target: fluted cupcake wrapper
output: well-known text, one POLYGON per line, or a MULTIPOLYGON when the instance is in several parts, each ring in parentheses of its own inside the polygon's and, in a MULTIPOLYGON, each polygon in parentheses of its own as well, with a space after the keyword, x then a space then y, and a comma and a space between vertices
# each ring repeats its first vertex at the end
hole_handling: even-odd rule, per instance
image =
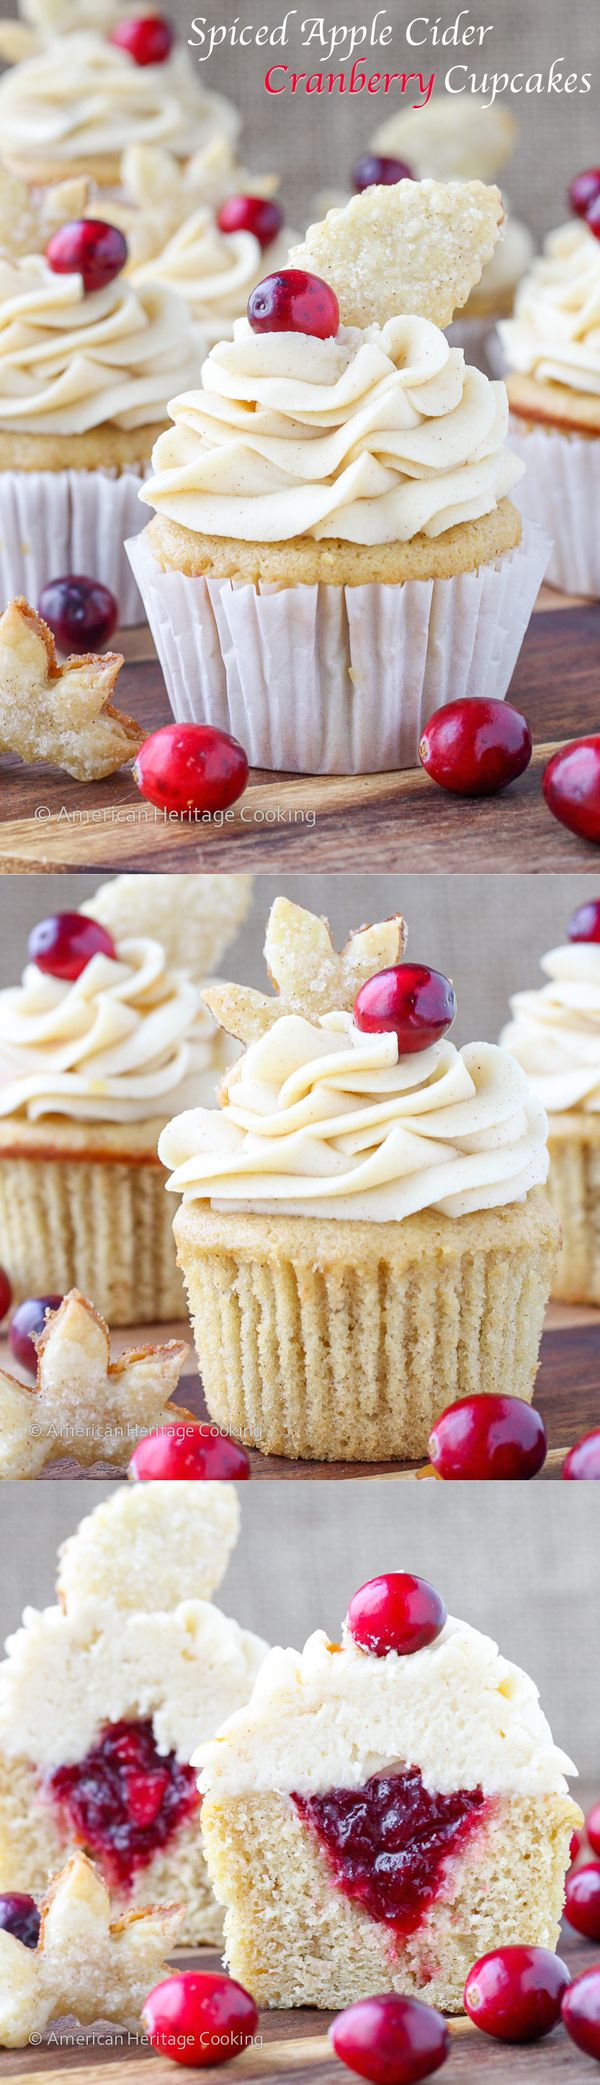
POLYGON ((419 740, 430 714, 448 701, 485 694, 505 697, 547 563, 549 544, 541 529, 525 526, 520 546, 494 563, 452 578, 347 588, 319 583, 278 589, 160 570, 145 533, 126 545, 159 656, 173 713, 178 721, 208 724, 232 733, 243 743, 251 764, 293 773, 368 773, 417 765, 419 740))
POLYGON ((89 574, 110 588, 118 602, 120 627, 138 624, 144 620, 143 604, 124 547, 125 539, 144 526, 145 513, 137 495, 146 472, 128 465, 115 475, 108 470, 0 471, 0 605, 3 609, 12 597, 23 594, 36 608, 41 591, 51 578, 71 572, 89 574))
POLYGON ((179 1262, 184 1273, 200 1369, 210 1416, 222 1428, 265 1453, 319 1461, 417 1460, 426 1456, 432 1425, 447 1405, 469 1394, 504 1392, 531 1401, 558 1231, 547 1196, 540 1189, 524 1205, 458 1220, 417 1217, 393 1227, 320 1220, 227 1215, 184 1205, 174 1220, 179 1262))
POLYGON ((542 525, 554 541, 546 575, 548 583, 558 590, 600 599, 600 436, 587 438, 557 430, 538 427, 525 430, 513 420, 510 429, 510 445, 525 463, 525 475, 515 489, 514 498, 526 522, 542 525))
POLYGON ((551 1158, 549 1188, 562 1230, 562 1248, 553 1279, 552 1294, 556 1300, 600 1305, 600 1138, 568 1137, 564 1139, 552 1137, 552 1125, 549 1143, 551 1158))
POLYGON ((150 1163, 129 1164, 112 1160, 5 1156, 0 1161, 0 1232, 3 1259, 16 1297, 64 1293, 76 1285, 110 1325, 147 1324, 185 1317, 185 1295, 177 1268, 171 1216, 162 1170, 150 1163))

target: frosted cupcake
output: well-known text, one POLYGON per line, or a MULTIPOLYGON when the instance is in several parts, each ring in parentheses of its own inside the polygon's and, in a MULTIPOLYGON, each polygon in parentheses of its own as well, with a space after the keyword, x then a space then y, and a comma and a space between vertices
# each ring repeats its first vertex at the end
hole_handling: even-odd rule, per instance
POLYGON ((495 242, 502 207, 498 190, 403 181, 395 187, 371 189, 311 229, 304 246, 291 252, 292 269, 270 277, 250 296, 248 318, 235 323, 233 341, 214 348, 203 369, 202 387, 171 404, 172 427, 155 445, 152 477, 139 495, 156 517, 130 552, 176 716, 216 724, 240 737, 253 763, 291 771, 358 772, 416 764, 421 728, 435 707, 460 695, 506 692, 545 564, 548 549, 538 533, 525 532, 510 498, 520 468, 508 445, 505 389, 466 365, 440 329, 468 294, 495 242))
POLYGON ((217 135, 233 140, 239 129, 239 114, 225 98, 205 90, 186 50, 173 44, 171 32, 167 30, 162 61, 150 64, 91 29, 81 29, 50 41, 46 47, 5 73, 0 82, 0 132, 4 161, 29 182, 46 183, 75 173, 87 175, 104 188, 118 184, 122 152, 136 143, 168 147, 183 160, 217 135))
POLYGON ((548 1115, 550 1162, 549 1189, 561 1225, 562 1248, 554 1273, 552 1293, 559 1301, 600 1304, 600 943, 576 940, 547 953, 541 966, 548 980, 540 989, 518 992, 511 1000, 512 1019, 502 1032, 501 1042, 525 1070, 532 1089, 548 1115))
MULTIPOLYGON (((111 220, 125 233, 128 249, 128 272, 149 262, 161 254, 181 227, 199 211, 209 209, 215 214, 229 198, 270 201, 278 187, 277 175, 258 175, 239 163, 233 144, 223 136, 215 135, 186 160, 179 159, 171 148, 140 144, 131 145, 122 156, 117 190, 111 193, 111 220)), ((82 214, 94 216, 98 209, 98 200, 93 184, 89 184, 82 214)))
POLYGON ((600 242, 585 220, 578 218, 547 237, 543 252, 519 288, 513 319, 500 324, 499 332, 509 372, 506 379, 512 419, 510 443, 527 468, 517 496, 523 514, 534 522, 543 520, 554 543, 546 577, 558 590, 600 597, 600 550, 598 520, 600 493, 600 242))
POLYGON ((279 996, 272 999, 231 986, 212 987, 205 1000, 224 1028, 247 1046, 220 1088, 220 1110, 195 1109, 174 1119, 160 1136, 159 1155, 170 1174, 169 1190, 182 1198, 174 1229, 211 1418, 266 1453, 325 1460, 419 1459, 439 1410, 466 1394, 502 1391, 530 1400, 559 1227, 543 1188, 548 1169, 545 1116, 519 1066, 503 1051, 481 1042, 457 1050, 445 1035, 455 1005, 449 981, 426 972, 443 1013, 429 1026, 404 1018, 414 984, 413 966, 400 964, 405 930, 400 919, 360 930, 336 956, 326 924, 280 897, 271 910, 264 953, 279 996))
MULTIPOLYGON (((202 879, 190 877, 171 900, 187 907, 188 966, 170 959, 168 923, 159 924, 154 934, 144 931, 147 891, 137 932, 133 931, 135 898, 125 878, 123 931, 119 924, 119 885, 106 887, 112 932, 88 915, 58 915, 47 950, 33 937, 41 961, 29 961, 20 986, 0 992, 0 1222, 4 1259, 16 1295, 65 1293, 74 1286, 92 1295, 100 1313, 111 1325, 162 1321, 182 1315, 184 1305, 157 1153, 158 1137, 174 1105, 209 1104, 232 1051, 203 1005, 200 982, 193 963, 195 909, 210 908, 210 891, 201 892, 202 879)), ((232 929, 223 924, 219 950, 225 946, 239 916, 234 901, 232 929)))
POLYGON ((195 1756, 203 1799, 203 1838, 213 1887, 225 1910, 226 1964, 263 2005, 339 2008, 372 1994, 396 1990, 452 2013, 462 2013, 465 1978, 476 1959, 501 1946, 557 1947, 571 1835, 582 1815, 567 1791, 573 1763, 554 1743, 532 1679, 502 1656, 491 1638, 449 1616, 433 1586, 397 1572, 366 1585, 353 1597, 340 1644, 316 1631, 302 1651, 272 1649, 260 1670, 250 1699, 195 1756), (416 1623, 413 1637, 402 1635, 399 1610, 404 1583, 416 1623), (372 1616, 362 1642, 360 1617, 372 1616))
POLYGON ((18 594, 35 601, 50 577, 71 572, 91 573, 110 587, 118 600, 120 625, 142 620, 141 603, 123 547, 125 536, 141 526, 138 495, 156 435, 165 421, 168 396, 183 381, 193 381, 199 375, 204 351, 187 306, 164 284, 135 285, 121 273, 127 248, 119 231, 79 221, 61 227, 54 237, 78 272, 61 273, 38 253, 19 260, 0 257, 0 589, 4 601, 18 594), (99 252, 113 241, 114 258, 102 267, 99 252), (108 278, 102 287, 91 286, 104 272, 108 278))
POLYGON ((277 204, 266 198, 238 195, 216 213, 210 204, 202 204, 188 214, 156 253, 128 269, 134 283, 141 285, 158 280, 185 300, 194 323, 209 347, 233 335, 235 321, 245 311, 251 289, 261 280, 267 267, 273 269, 286 266, 291 241, 298 235, 284 230, 282 213, 277 204), (231 231, 226 227, 231 217, 231 231))

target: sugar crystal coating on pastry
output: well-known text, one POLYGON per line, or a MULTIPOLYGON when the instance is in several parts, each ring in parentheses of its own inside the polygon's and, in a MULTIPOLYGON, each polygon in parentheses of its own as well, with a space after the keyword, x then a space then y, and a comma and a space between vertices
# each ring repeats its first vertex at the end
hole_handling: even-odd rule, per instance
POLYGON ((228 1967, 264 2004, 339 2006, 374 1992, 395 1989, 455 2012, 461 2010, 465 1975, 473 1960, 498 1944, 556 1945, 570 1835, 581 1814, 568 1796, 565 1776, 575 1769, 554 1744, 532 1679, 500 1655, 492 1639, 449 1617, 435 1640, 411 1655, 361 1650, 345 1628, 341 1645, 316 1632, 301 1652, 277 1649, 266 1658, 248 1705, 219 1732, 217 1742, 198 1748, 205 1842, 212 1881, 224 1909, 228 1967))
POLYGON ((192 1941, 219 1939, 220 1922, 206 1875, 200 1833, 200 1806, 190 1756, 198 1737, 208 1737, 249 1695, 267 1646, 196 1593, 198 1582, 216 1583, 236 1533, 235 1514, 227 1487, 177 1486, 144 1486, 111 1499, 79 1532, 63 1556, 59 1587, 62 1606, 25 1610, 22 1627, 10 1638, 0 1672, 0 1890, 17 1888, 38 1896, 76 1844, 98 1863, 120 1914, 152 1902, 174 1899, 186 1906, 185 1934, 192 1941), (200 1524, 197 1536, 190 1534, 194 1511, 200 1524), (127 1595, 120 1585, 130 1575, 127 1595))
POLYGON ((176 1944, 184 1910, 178 1903, 152 1905, 111 1918, 112 1906, 108 1889, 94 1864, 77 1850, 53 1879, 42 1903, 40 1933, 36 1948, 28 1947, 7 1930, 0 1930, 0 2046, 20 2049, 40 2041, 45 2029, 61 2016, 73 2015, 83 2027, 100 2020, 113 2022, 134 2032, 139 2027, 142 2007, 149 1990, 170 1973, 165 1957, 176 1944))
POLYGON ((336 292, 343 324, 350 326, 383 325, 403 313, 426 318, 441 328, 449 323, 457 309, 465 304, 496 244, 504 213, 500 190, 477 181, 462 183, 404 180, 388 187, 372 187, 353 197, 342 210, 332 209, 322 223, 310 227, 302 244, 291 250, 290 264, 320 274, 336 292))
POLYGON ((177 1340, 124 1353, 117 1362, 111 1362, 108 1328, 92 1306, 74 1289, 64 1298, 58 1310, 48 1315, 45 1328, 37 1345, 37 1379, 34 1387, 25 1385, 0 1368, 0 1479, 25 1479, 40 1475, 45 1466, 66 1456, 86 1467, 105 1460, 125 1469, 138 1440, 156 1428, 195 1423, 189 1411, 169 1403, 190 1349, 177 1340))
POLYGON ((147 934, 161 942, 167 962, 206 982, 248 915, 254 879, 249 874, 226 874, 120 875, 101 885, 78 909, 108 928, 116 940, 147 934))
POLYGON ((111 700, 124 659, 121 654, 77 654, 59 666, 52 634, 42 619, 19 597, 10 603, 0 618, 0 751, 15 751, 23 761, 41 761, 63 769, 77 780, 90 781, 108 776, 134 757, 145 737, 136 722, 118 710, 111 700))

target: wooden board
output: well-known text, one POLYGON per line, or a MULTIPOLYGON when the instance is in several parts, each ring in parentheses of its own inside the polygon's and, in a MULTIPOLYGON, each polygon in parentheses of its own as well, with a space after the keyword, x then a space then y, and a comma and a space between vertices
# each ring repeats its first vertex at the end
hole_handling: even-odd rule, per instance
MULTIPOLYGON (((544 1417, 550 1450, 542 1475, 557 1480, 565 1454, 577 1439, 600 1423, 600 1312, 551 1305, 542 1342, 540 1371, 536 1382, 535 1404, 544 1417)), ((263 1480, 302 1479, 343 1480, 378 1476, 414 1478, 420 1472, 413 1467, 392 1462, 370 1463, 317 1463, 293 1461, 277 1456, 267 1457, 250 1450, 252 1477, 263 1480)), ((112 1352, 173 1337, 189 1339, 189 1328, 186 1324, 151 1327, 135 1327, 112 1335, 112 1352)), ((179 1383, 175 1399, 200 1418, 209 1419, 197 1368, 190 1368, 179 1383)), ((97 1465, 83 1473, 72 1461, 57 1463, 42 1473, 42 1480, 115 1478, 115 1470, 108 1465, 97 1465)), ((0 1367, 13 1367, 6 1339, 0 1345, 0 1367)))
MULTIPOLYGON (((291 2081, 291 2085, 341 2085, 351 2077, 332 2052, 326 2032, 333 2015, 305 2008, 262 2015, 259 2030, 262 2043, 207 2074, 226 2085, 260 2085, 261 2080, 291 2081)), ((18 2078, 21 2085, 40 2085, 61 2085, 66 2077, 71 2085, 127 2085, 133 2076, 149 2085, 173 2085, 180 2073, 169 2059, 159 2057, 123 2036, 127 2047, 119 2046, 119 2031, 107 2029, 101 2043, 90 2034, 84 2046, 63 2044, 59 2050, 52 2046, 0 2054, 0 2078, 18 2078)), ((483 2037, 467 2019, 450 2022, 451 2049, 443 2075, 453 2085, 517 2085, 551 2085, 580 2085, 592 2070, 561 2028, 533 2047, 508 2047, 483 2037)), ((597 1959, 597 1951, 565 1927, 560 1951, 575 1976, 597 1959)), ((215 1951, 204 1950, 177 1960, 180 1966, 210 1969, 221 1967, 215 1951)))
MULTIPOLYGON (((362 777, 287 777, 255 771, 245 796, 223 827, 170 822, 141 799, 128 770, 98 785, 81 786, 46 768, 26 768, 7 756, 0 767, 0 872, 72 869, 254 869, 353 870, 359 857, 371 871, 446 870, 573 870, 595 867, 597 848, 570 835, 546 810, 540 783, 546 762, 561 740, 600 729, 600 604, 574 604, 544 589, 517 664, 510 696, 529 718, 537 748, 528 773, 505 794, 481 802, 459 800, 436 788, 421 770, 362 777)), ((125 633, 121 644, 128 657, 119 682, 119 702, 150 731, 169 719, 168 700, 148 629, 125 633)))

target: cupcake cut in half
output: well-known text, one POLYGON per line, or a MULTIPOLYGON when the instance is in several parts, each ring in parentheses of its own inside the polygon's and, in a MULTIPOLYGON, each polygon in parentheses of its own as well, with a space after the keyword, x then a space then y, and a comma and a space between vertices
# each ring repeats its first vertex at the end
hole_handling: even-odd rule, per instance
POLYGON ((537 532, 525 534, 510 496, 522 471, 506 442, 508 411, 504 387, 467 365, 443 331, 493 252, 503 214, 500 192, 482 183, 406 182, 370 189, 311 228, 284 270, 275 270, 277 316, 256 318, 257 289, 231 340, 214 347, 203 368, 201 387, 172 400, 172 425, 155 445, 152 476, 139 494, 156 517, 129 549, 176 715, 230 728, 242 738, 253 764, 293 770, 356 772, 415 764, 422 725, 436 707, 459 694, 506 693, 548 553, 537 532), (295 319, 288 301, 301 274, 310 287, 295 319))
POLYGON ((531 1088, 548 1114, 550 1163, 549 1190, 561 1225, 562 1246, 553 1276, 552 1295, 562 1302, 600 1304, 600 945, 592 941, 575 941, 553 949, 541 959, 547 981, 539 988, 517 992, 511 1000, 512 1018, 501 1033, 501 1044, 525 1069, 531 1088))
POLYGON ((203 1798, 204 1843, 214 1889, 225 1909, 226 1958, 232 1974, 251 1988, 258 2002, 273 2006, 315 2005, 329 2009, 387 1990, 415 1996, 451 2013, 462 2011, 464 1979, 474 1960, 501 1944, 556 1946, 571 1833, 582 1815, 566 1790, 572 1763, 555 1746, 532 1679, 501 1655, 492 1641, 463 1622, 448 1618, 435 1638, 409 1655, 377 1644, 363 1650, 345 1625, 341 1646, 317 1631, 301 1652, 277 1649, 268 1654, 248 1705, 196 1755, 203 1798))
POLYGON ((245 1049, 223 1080, 219 1109, 195 1108, 174 1119, 160 1137, 159 1155, 170 1174, 169 1190, 182 1198, 173 1228, 188 1294, 200 1369, 211 1416, 225 1429, 266 1453, 326 1460, 417 1459, 426 1454, 430 1428, 444 1406, 470 1393, 501 1391, 531 1400, 559 1227, 544 1186, 548 1174, 547 1119, 524 1074, 505 1050, 478 1041, 458 1050, 446 1034, 451 1010, 434 1042, 390 1027, 383 1004, 390 976, 401 999, 411 972, 403 967, 404 923, 400 918, 362 929, 336 954, 326 922, 278 897, 269 916, 265 951, 274 997, 223 984, 209 988, 206 1004, 245 1049), (375 1010, 368 1033, 359 1023, 357 1000, 370 979, 375 1010), (377 1028, 378 979, 383 997, 377 1028))
POLYGON ((86 901, 85 918, 99 921, 99 947, 91 943, 72 976, 29 961, 20 986, 0 992, 0 1216, 4 1258, 16 1296, 65 1293, 74 1287, 90 1298, 109 1325, 161 1322, 182 1315, 183 1301, 157 1151, 158 1137, 177 1098, 190 1105, 209 1101, 234 1051, 201 1000, 201 976, 218 960, 243 917, 249 901, 249 878, 117 878, 86 901))
POLYGON ((499 332, 509 373, 506 380, 512 418, 511 445, 526 468, 517 501, 525 517, 543 522, 554 540, 547 578, 558 590, 600 597, 600 560, 598 518, 600 495, 600 241, 585 220, 578 217, 548 236, 543 251, 519 287, 513 319, 502 322, 499 332))
POLYGON ((238 1510, 234 1487, 222 1484, 165 1483, 120 1491, 101 1504, 64 1546, 58 1580, 59 1606, 25 1612, 23 1626, 8 1640, 6 1661, 0 1666, 0 1888, 41 1896, 51 1875, 77 1846, 94 1859, 110 1888, 116 1913, 173 1899, 186 1905, 185 1937, 192 1942, 217 1940, 221 1929, 202 1855, 199 1797, 190 1758, 193 1747, 247 1700, 267 1646, 210 1604, 237 1536, 238 1510))

